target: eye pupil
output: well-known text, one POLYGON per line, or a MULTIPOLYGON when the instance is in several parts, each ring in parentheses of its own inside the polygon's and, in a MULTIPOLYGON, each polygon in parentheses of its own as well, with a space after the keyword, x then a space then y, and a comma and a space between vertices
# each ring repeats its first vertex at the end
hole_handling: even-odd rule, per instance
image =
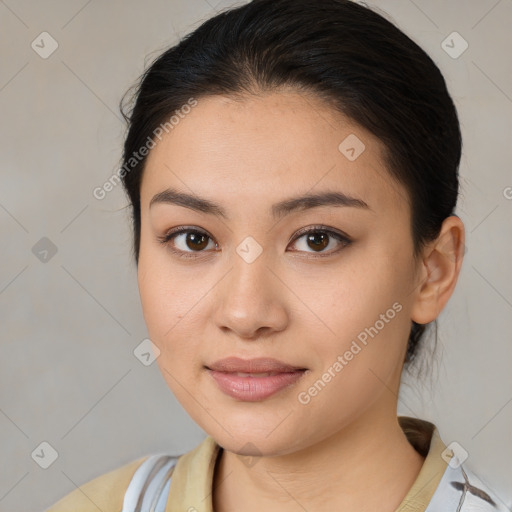
POLYGON ((199 250, 203 249, 208 245, 207 240, 208 236, 200 233, 189 232, 186 239, 186 243, 188 248, 194 250, 199 249, 199 250), (192 245, 189 243, 191 241, 192 245))
POLYGON ((328 246, 329 240, 329 235, 325 233, 319 232, 314 232, 316 233, 311 233, 307 235, 308 245, 310 242, 314 244, 310 247, 315 250, 319 249, 321 250, 328 246))

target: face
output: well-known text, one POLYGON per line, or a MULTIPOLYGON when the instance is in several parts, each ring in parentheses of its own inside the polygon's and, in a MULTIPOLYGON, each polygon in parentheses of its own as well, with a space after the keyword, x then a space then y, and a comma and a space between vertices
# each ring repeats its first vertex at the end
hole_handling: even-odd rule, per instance
POLYGON ((157 362, 168 385, 191 417, 225 449, 239 453, 284 454, 313 446, 351 426, 362 417, 377 419, 384 414, 396 414, 396 395, 410 327, 417 272, 410 227, 411 217, 406 191, 390 177, 383 160, 383 146, 375 137, 316 98, 288 91, 236 99, 219 96, 204 98, 152 149, 148 157, 141 186, 141 237, 138 278, 142 307, 150 338, 160 351, 157 362), (303 196, 317 196, 311 200, 294 200, 303 196))

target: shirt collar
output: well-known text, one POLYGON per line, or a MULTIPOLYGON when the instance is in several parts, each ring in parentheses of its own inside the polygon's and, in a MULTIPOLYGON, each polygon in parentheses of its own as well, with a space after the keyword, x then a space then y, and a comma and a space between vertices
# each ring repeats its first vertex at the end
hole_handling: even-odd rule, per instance
MULTIPOLYGON (((166 512, 181 510, 195 512, 213 512, 212 499, 212 485, 216 461, 220 451, 220 446, 209 435, 203 442, 194 449, 180 457, 172 475, 166 512)), ((444 455, 446 448, 434 424, 424 420, 405 416, 399 416, 398 420, 401 427, 411 444, 425 459, 424 463, 414 483, 398 508, 395 512, 424 512, 434 493, 443 475, 447 465, 444 455)))

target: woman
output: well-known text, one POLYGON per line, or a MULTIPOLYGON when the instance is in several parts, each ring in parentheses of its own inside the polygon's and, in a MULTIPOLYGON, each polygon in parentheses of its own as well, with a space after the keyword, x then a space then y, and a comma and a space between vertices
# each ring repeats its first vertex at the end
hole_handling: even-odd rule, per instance
POLYGON ((162 375, 190 416, 210 435, 197 448, 177 458, 162 453, 143 458, 89 482, 51 508, 52 512, 64 510, 255 511, 267 510, 426 511, 506 510, 496 496, 463 464, 465 452, 458 444, 446 447, 433 423, 397 415, 397 399, 402 370, 416 360, 425 327, 437 318, 453 292, 463 262, 464 224, 454 213, 457 200, 461 137, 457 114, 440 71, 423 50, 387 20, 362 5, 342 0, 256 0, 212 17, 174 47, 162 54, 142 76, 133 110, 126 115, 129 126, 120 173, 132 207, 135 258, 144 317, 162 375))

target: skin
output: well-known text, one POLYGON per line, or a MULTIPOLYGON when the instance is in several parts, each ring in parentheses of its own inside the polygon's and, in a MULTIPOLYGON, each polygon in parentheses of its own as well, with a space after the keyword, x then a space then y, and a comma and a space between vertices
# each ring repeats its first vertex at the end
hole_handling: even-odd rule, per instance
POLYGON ((463 257, 464 227, 458 216, 445 219, 438 239, 426 245, 417 259, 413 255, 410 206, 407 191, 387 173, 383 146, 378 139, 313 96, 286 90, 238 98, 216 96, 199 99, 198 104, 148 155, 141 187, 141 238, 138 279, 142 307, 150 338, 161 351, 157 362, 168 385, 191 417, 224 448, 215 468, 213 502, 215 512, 294 510, 395 511, 417 476, 424 460, 407 441, 397 421, 397 398, 411 320, 426 324, 438 316, 455 288, 463 257), (229 355, 244 358, 271 357, 308 370, 297 383, 260 402, 239 401, 221 392, 204 366, 229 355), (309 389, 365 329, 371 326, 397 302, 403 307, 306 405, 298 400, 298 394, 309 389), (277 220, 269 213, 272 204, 298 195, 329 190, 342 192, 365 201, 369 209, 329 205, 293 212, 277 220), (229 215, 229 220, 174 204, 149 204, 154 195, 169 187, 219 203, 229 215), (295 235, 298 229, 319 224, 348 234, 352 242, 346 246, 330 236, 328 247, 320 249, 295 235), (165 245, 157 239, 176 226, 194 227, 209 234, 202 253, 182 235, 165 245), (357 159, 351 162, 337 148, 349 134, 355 134, 366 147, 357 159), (262 247, 262 254, 249 264, 235 250, 250 235, 262 247), (184 260, 170 250, 173 246, 199 258, 184 260))

